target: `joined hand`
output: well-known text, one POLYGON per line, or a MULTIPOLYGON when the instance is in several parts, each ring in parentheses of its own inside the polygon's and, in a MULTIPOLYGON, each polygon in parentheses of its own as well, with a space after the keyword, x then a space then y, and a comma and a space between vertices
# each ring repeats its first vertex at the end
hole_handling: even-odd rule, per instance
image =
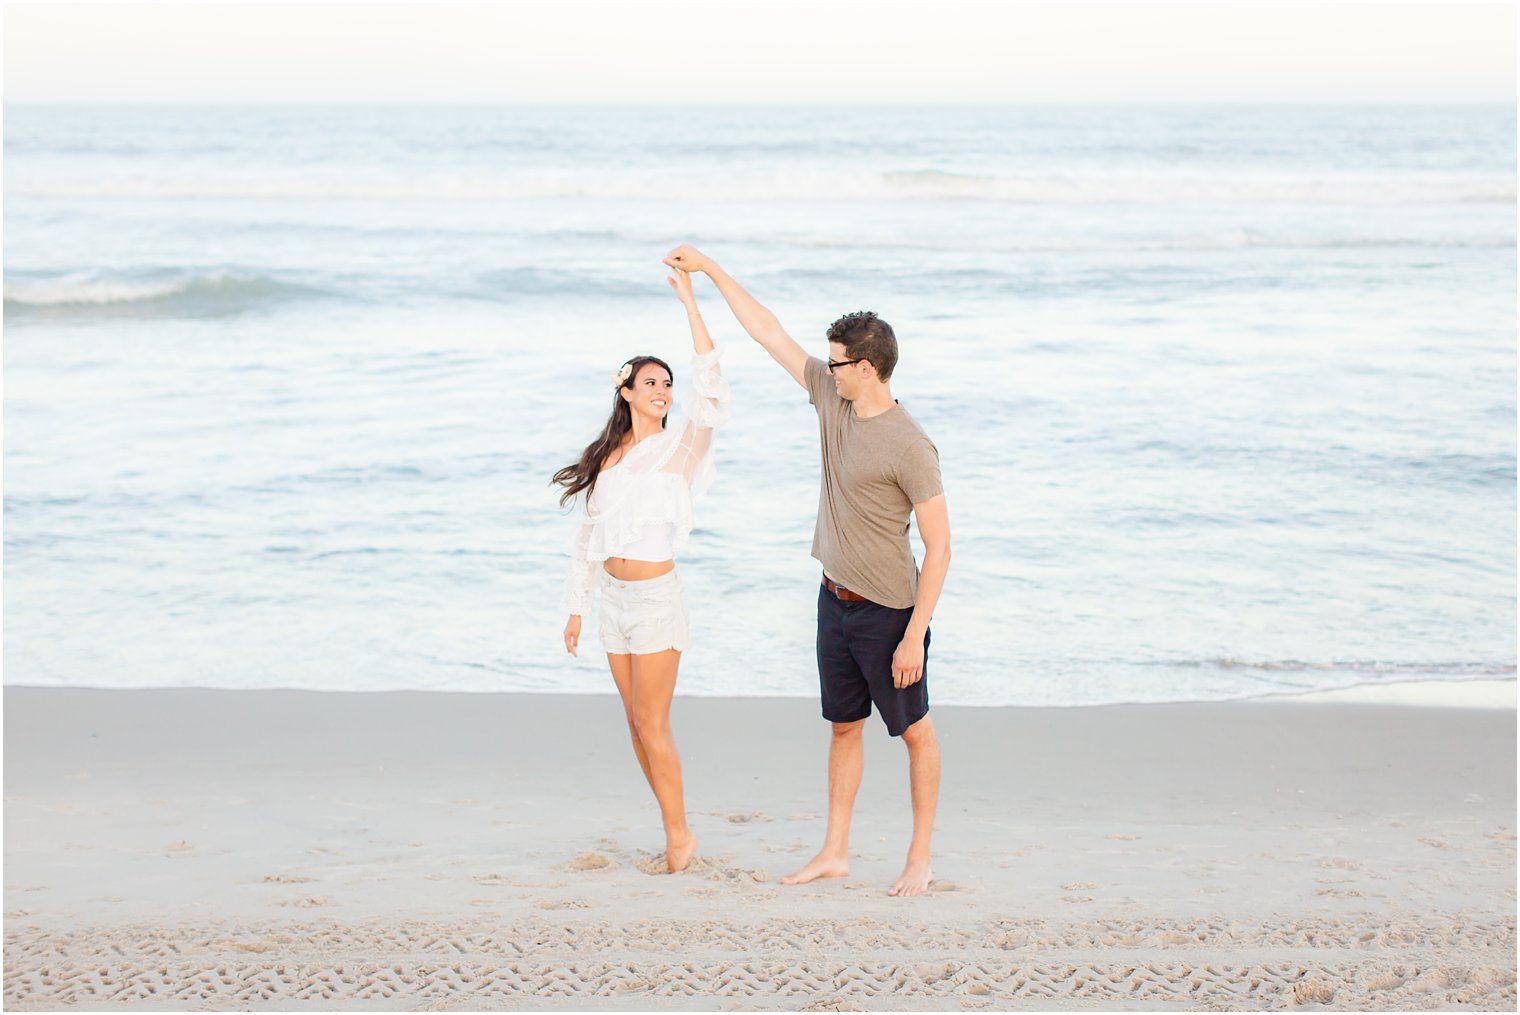
POLYGON ((674 269, 690 272, 707 272, 712 265, 711 261, 694 247, 688 244, 683 244, 672 250, 663 260, 663 263, 674 269))

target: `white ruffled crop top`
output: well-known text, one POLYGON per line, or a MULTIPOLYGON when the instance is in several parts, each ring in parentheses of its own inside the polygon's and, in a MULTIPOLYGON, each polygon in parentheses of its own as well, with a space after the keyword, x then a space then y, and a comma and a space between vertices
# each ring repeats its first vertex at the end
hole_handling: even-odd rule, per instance
POLYGON ((669 419, 664 430, 633 445, 615 466, 601 471, 591 497, 578 496, 575 508, 575 522, 568 550, 572 559, 563 602, 565 613, 584 616, 589 612, 595 567, 610 557, 656 561, 671 560, 686 544, 693 522, 692 504, 710 487, 715 471, 712 448, 713 428, 728 421, 729 388, 718 367, 719 349, 692 357, 692 381, 684 405, 684 418, 669 419))

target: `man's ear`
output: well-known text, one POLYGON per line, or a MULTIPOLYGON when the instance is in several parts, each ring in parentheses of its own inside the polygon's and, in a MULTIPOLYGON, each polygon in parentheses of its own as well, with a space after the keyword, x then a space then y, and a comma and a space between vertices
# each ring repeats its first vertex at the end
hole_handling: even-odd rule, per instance
POLYGON ((861 364, 865 369, 865 375, 867 380, 879 380, 874 363, 868 360, 862 360, 861 364))

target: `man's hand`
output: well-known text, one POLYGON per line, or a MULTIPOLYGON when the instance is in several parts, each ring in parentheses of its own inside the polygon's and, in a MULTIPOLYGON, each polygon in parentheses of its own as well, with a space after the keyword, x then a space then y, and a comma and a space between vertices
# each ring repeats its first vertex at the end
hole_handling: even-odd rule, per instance
POLYGON ((922 634, 916 634, 910 629, 894 652, 891 666, 895 689, 903 689, 919 681, 922 677, 925 653, 922 634))
POLYGON ((695 248, 688 244, 683 244, 672 250, 664 259, 663 263, 671 268, 689 272, 706 272, 714 265, 708 258, 695 248))
POLYGON ((573 656, 578 656, 577 649, 581 632, 582 618, 578 615, 571 614, 564 630, 564 639, 567 652, 573 656))

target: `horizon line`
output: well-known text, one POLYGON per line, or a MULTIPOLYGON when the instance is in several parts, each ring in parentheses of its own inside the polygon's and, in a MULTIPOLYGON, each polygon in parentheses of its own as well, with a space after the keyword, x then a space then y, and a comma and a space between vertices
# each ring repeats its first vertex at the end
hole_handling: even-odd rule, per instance
POLYGON ((1517 106, 1517 96, 1506 99, 1218 99, 1209 100, 1108 98, 1104 99, 903 100, 899 101, 875 99, 822 101, 808 100, 783 101, 739 99, 679 102, 652 100, 600 99, 568 100, 466 99, 315 99, 311 100, 207 99, 152 99, 88 98, 3 100, 3 107, 87 105, 126 106, 328 106, 359 107, 392 106, 438 107, 443 106, 529 106, 559 108, 590 106, 659 107, 675 108, 740 106, 779 107, 879 106, 886 108, 964 106, 987 107, 1024 106, 1160 106, 1215 107, 1257 106, 1517 106))

